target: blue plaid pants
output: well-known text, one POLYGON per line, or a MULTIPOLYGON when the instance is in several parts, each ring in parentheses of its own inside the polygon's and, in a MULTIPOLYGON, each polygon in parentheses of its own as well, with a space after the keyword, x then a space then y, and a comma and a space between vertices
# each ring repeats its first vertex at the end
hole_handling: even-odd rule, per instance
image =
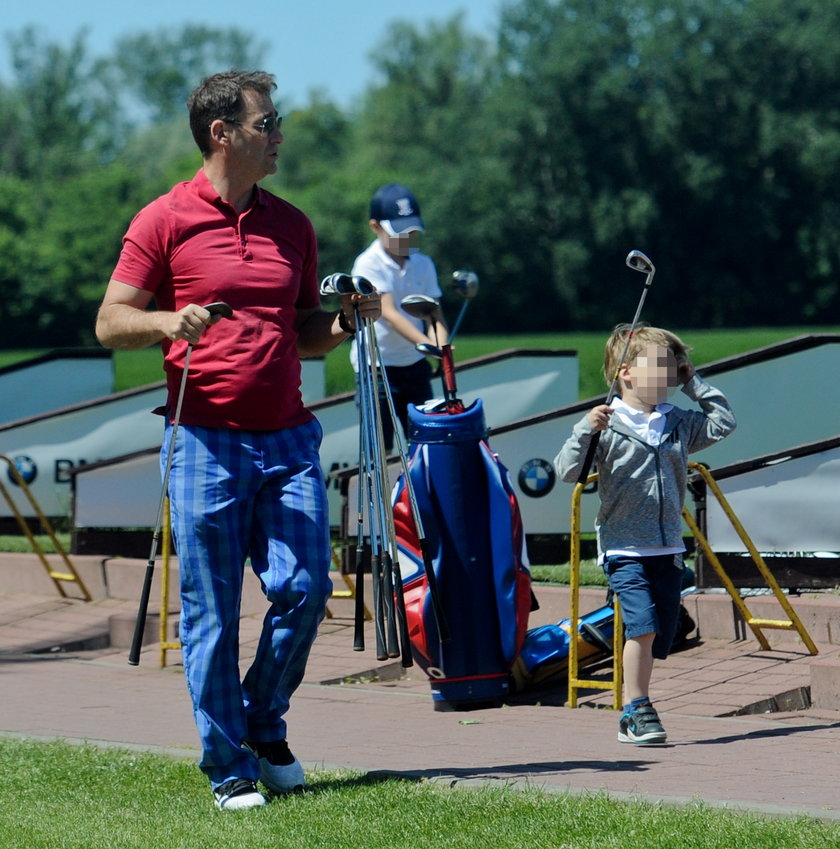
MULTIPOLYGON (((181 425, 178 429, 168 489, 181 581, 180 635, 185 673, 203 753, 199 766, 215 788, 231 778, 259 778, 259 766, 254 754, 241 747, 244 739, 265 742, 286 738, 285 714, 291 696, 302 679, 308 655, 331 592, 329 526, 326 487, 318 458, 322 431, 316 419, 298 427, 265 433, 181 425), (240 683, 239 656, 239 620, 244 567, 248 556, 269 603, 254 661, 240 683)), ((161 453, 162 468, 168 449, 172 427, 168 424, 161 453)))

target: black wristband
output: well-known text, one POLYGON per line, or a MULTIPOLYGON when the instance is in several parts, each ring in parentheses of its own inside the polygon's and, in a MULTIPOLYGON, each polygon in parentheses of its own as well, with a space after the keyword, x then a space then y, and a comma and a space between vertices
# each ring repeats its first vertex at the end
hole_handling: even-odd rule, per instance
POLYGON ((355 335, 356 329, 350 325, 342 309, 338 311, 338 323, 341 330, 350 335, 355 335))

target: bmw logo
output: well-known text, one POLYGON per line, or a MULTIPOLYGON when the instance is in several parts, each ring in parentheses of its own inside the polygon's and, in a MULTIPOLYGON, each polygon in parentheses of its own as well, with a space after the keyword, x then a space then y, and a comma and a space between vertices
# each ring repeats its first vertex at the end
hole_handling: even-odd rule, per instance
MULTIPOLYGON (((37 476, 37 466, 31 458, 25 455, 19 455, 12 458, 14 465, 20 476, 26 484, 31 484, 37 476)), ((10 467, 7 471, 8 479, 17 485, 17 481, 13 475, 10 467)))
POLYGON ((556 480, 556 476, 553 466, 542 458, 534 458, 524 463, 520 468, 518 476, 519 486, 523 493, 534 498, 543 497, 552 491, 556 480))

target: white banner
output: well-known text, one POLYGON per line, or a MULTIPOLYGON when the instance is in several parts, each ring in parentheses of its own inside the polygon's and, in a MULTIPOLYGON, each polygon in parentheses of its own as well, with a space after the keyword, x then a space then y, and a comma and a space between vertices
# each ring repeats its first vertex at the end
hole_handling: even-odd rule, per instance
MULTIPOLYGON (((758 551, 764 553, 840 551, 840 445, 826 450, 817 450, 804 456, 777 459, 770 463, 718 481, 718 485, 758 551)), ((707 495, 707 537, 716 552, 737 553, 747 550, 712 492, 707 495)))
MULTIPOLYGON (((152 410, 166 403, 165 383, 161 382, 137 389, 110 395, 0 427, 0 454, 8 458, 21 473, 44 514, 50 517, 69 516, 71 511, 71 471, 78 467, 131 454, 160 446, 164 424, 162 416, 152 414, 152 410)), ((324 360, 320 359, 304 360, 302 389, 305 402, 324 397, 324 360)), ((35 512, 9 473, 8 463, 3 463, 0 471, 21 515, 32 518, 35 512)), ((120 500, 134 483, 127 477, 126 487, 115 490, 111 497, 120 500)), ((12 517, 12 509, 0 497, 0 517, 12 517)))
POLYGON ((90 349, 66 350, 62 349, 0 368, 0 423, 9 423, 87 401, 111 393, 113 386, 113 368, 111 352, 103 349, 90 349))
MULTIPOLYGON (((468 404, 478 397, 493 399, 493 409, 487 419, 496 425, 534 416, 559 402, 571 400, 577 394, 578 362, 575 352, 528 352, 510 351, 471 361, 457 370, 459 393, 468 404)), ((142 513, 139 502, 148 502, 148 526, 153 526, 160 488, 157 455, 84 470, 75 476, 74 527, 108 527, 145 526, 137 517, 142 513)), ((357 465, 359 456, 358 413, 352 392, 308 405, 321 423, 324 433, 320 456, 325 473, 357 465)), ((338 480, 330 480, 329 493, 331 525, 340 525, 341 503, 338 480)))

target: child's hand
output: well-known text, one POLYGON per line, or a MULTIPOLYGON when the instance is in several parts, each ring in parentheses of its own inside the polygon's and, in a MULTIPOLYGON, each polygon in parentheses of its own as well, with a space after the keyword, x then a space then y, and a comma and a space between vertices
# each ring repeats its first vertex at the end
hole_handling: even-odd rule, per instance
POLYGON ((609 426, 609 418, 614 411, 608 405, 604 404, 592 409, 587 413, 587 417, 591 426, 594 431, 603 431, 609 426))
POLYGON ((677 373, 679 384, 683 385, 691 380, 695 373, 695 369, 691 362, 687 359, 678 362, 678 371, 677 373))

